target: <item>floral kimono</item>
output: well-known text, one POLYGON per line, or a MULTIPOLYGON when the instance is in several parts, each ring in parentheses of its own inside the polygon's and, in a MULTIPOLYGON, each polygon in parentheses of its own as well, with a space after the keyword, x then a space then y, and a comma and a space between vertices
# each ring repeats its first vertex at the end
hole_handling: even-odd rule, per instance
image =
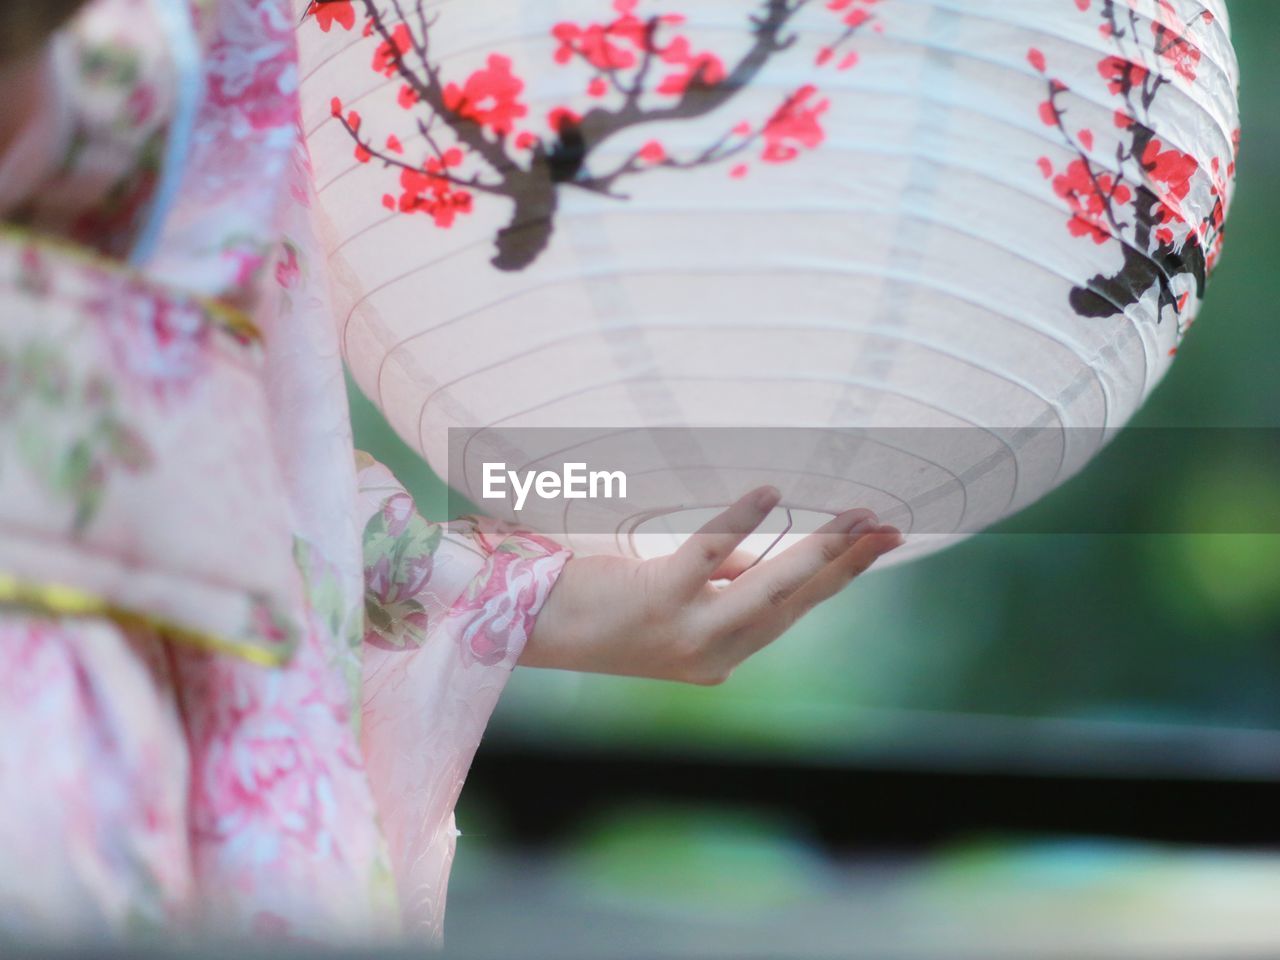
POLYGON ((533 534, 474 517, 442 525, 423 520, 388 470, 353 451, 337 337, 327 303, 325 262, 313 232, 309 162, 298 126, 297 11, 285 0, 94 0, 47 50, 43 99, 21 136, 0 157, 0 610, 0 931, 22 937, 92 937, 155 929, 348 941, 441 935, 445 888, 455 847, 454 804, 485 724, 569 552, 533 534))

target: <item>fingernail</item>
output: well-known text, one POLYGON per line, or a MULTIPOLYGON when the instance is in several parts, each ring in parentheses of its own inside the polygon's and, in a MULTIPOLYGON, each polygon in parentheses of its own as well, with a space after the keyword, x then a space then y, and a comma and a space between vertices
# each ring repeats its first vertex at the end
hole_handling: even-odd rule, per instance
POLYGON ((846 538, 851 542, 855 541, 874 530, 876 523, 875 517, 871 518, 864 518, 854 523, 845 533, 846 538))
POLYGON ((781 493, 776 487, 769 486, 757 493, 754 499, 754 504, 759 511, 764 512, 771 511, 781 499, 781 493))
POLYGON ((860 535, 879 523, 878 519, 875 514, 869 511, 857 511, 845 521, 844 531, 850 535, 860 535))
POLYGON ((892 544, 885 549, 884 553, 892 552, 905 544, 905 536, 896 528, 889 526, 880 529, 879 532, 888 535, 892 535, 893 539, 892 544))

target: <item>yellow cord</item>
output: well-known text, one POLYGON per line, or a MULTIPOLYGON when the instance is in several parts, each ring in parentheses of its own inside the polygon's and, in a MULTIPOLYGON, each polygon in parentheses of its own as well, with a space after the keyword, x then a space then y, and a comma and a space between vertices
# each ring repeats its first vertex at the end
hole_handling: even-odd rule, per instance
POLYGON ((209 652, 235 656, 261 666, 274 667, 284 664, 289 658, 292 649, 272 650, 182 626, 164 619, 127 610, 99 597, 66 585, 26 583, 8 575, 0 574, 0 606, 11 606, 50 616, 73 618, 98 618, 110 620, 123 628, 143 628, 153 631, 166 640, 188 645, 209 652))

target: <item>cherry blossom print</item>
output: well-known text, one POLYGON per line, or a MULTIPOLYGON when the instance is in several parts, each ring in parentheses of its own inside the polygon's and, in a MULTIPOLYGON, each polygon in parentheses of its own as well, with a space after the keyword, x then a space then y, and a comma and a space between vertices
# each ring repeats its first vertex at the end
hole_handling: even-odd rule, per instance
POLYGON ((856 66, 858 59, 857 52, 849 49, 850 44, 861 28, 869 24, 873 24, 875 6, 883 0, 827 0, 827 9, 839 15, 845 29, 835 42, 822 47, 815 58, 815 62, 819 67, 834 62, 839 70, 846 70, 856 66))
POLYGON ((1155 52, 1183 78, 1189 82, 1195 82, 1202 55, 1200 51, 1187 34, 1191 23, 1207 18, 1212 23, 1213 14, 1208 11, 1198 11, 1188 22, 1184 22, 1174 5, 1168 0, 1157 0, 1157 16, 1150 26, 1155 42, 1155 52))
POLYGON ((1174 0, 1157 0, 1155 19, 1141 19, 1133 2, 1077 2, 1079 12, 1097 18, 1099 33, 1114 47, 1095 68, 1103 91, 1083 97, 1110 97, 1115 101, 1111 126, 1119 134, 1119 144, 1103 152, 1096 131, 1073 123, 1073 91, 1056 75, 1043 50, 1031 48, 1026 61, 1044 77, 1048 94, 1039 107, 1040 122, 1054 128, 1074 157, 1060 168, 1047 156, 1037 160, 1040 171, 1069 212, 1066 226, 1072 236, 1119 248, 1122 264, 1116 273, 1097 275, 1071 292, 1070 301, 1078 315, 1094 318, 1114 317, 1156 290, 1158 323, 1169 313, 1175 316, 1179 338, 1185 330, 1189 288, 1200 299, 1209 273, 1218 261, 1238 144, 1238 130, 1233 133, 1229 157, 1198 158, 1164 141, 1158 133, 1163 90, 1176 84, 1195 84, 1201 56, 1193 31, 1215 21, 1202 7, 1185 20, 1174 0))
POLYGON ((624 202, 623 182, 656 170, 678 171, 723 165, 731 179, 748 177, 756 160, 767 167, 796 161, 825 142, 823 118, 831 105, 815 81, 782 93, 771 112, 753 117, 732 116, 732 106, 774 58, 805 55, 793 26, 802 9, 820 9, 833 19, 833 39, 811 56, 814 69, 850 70, 858 61, 851 42, 865 26, 879 27, 876 11, 890 0, 762 0, 744 21, 746 49, 717 49, 690 29, 685 15, 654 0, 612 0, 595 22, 562 21, 551 26, 551 66, 573 73, 579 94, 531 115, 521 65, 500 50, 487 52, 480 67, 453 79, 432 53, 432 28, 442 14, 427 16, 423 0, 388 7, 373 0, 315 0, 306 11, 319 30, 361 31, 376 38, 371 70, 394 80, 395 105, 407 116, 400 130, 373 129, 335 97, 331 113, 351 137, 356 162, 381 166, 393 175, 380 201, 389 213, 429 216, 437 228, 448 229, 481 204, 504 198, 511 204, 511 220, 497 232, 492 263, 500 270, 522 270, 536 261, 551 241, 563 190, 573 189, 624 202), (727 114, 722 132, 700 148, 676 150, 664 135, 670 124, 727 114), (650 132, 630 151, 604 149, 637 129, 650 132))
POLYGON ((1195 158, 1176 149, 1165 148, 1159 140, 1153 138, 1146 144, 1141 157, 1142 168, 1155 185, 1159 202, 1156 208, 1156 217, 1160 223, 1167 224, 1174 221, 1187 222, 1187 218, 1182 214, 1181 203, 1188 195, 1191 189, 1191 180, 1200 171, 1199 163, 1195 158))
POLYGON ((320 3, 313 2, 307 10, 307 14, 314 17, 321 30, 327 33, 336 25, 345 30, 350 30, 355 26, 356 18, 356 13, 353 0, 333 0, 334 2, 320 3))
POLYGON ((526 116, 528 109, 519 99, 524 86, 523 81, 513 75, 511 59, 494 53, 488 59, 486 68, 474 72, 463 87, 453 84, 446 85, 444 92, 445 107, 458 116, 475 123, 502 137, 511 132, 516 121, 526 116))
POLYGON ((828 100, 815 100, 818 89, 810 84, 793 94, 766 123, 762 133, 765 144, 762 159, 769 163, 786 163, 798 157, 803 149, 813 149, 821 144, 825 135, 819 121, 830 105, 828 100))
MULTIPOLYGON (((1127 95, 1135 89, 1142 90, 1150 75, 1149 71, 1142 65, 1118 56, 1109 56, 1098 63, 1098 71, 1105 81, 1111 94, 1127 95)), ((1044 71, 1043 60, 1039 70, 1044 71)))
POLYGON ((1055 192, 1067 202, 1074 214, 1067 226, 1074 237, 1090 236, 1099 246, 1114 237, 1113 229, 1120 229, 1113 219, 1114 205, 1127 203, 1133 195, 1126 185, 1107 174, 1095 174, 1085 161, 1077 160, 1071 163, 1064 172, 1052 178, 1055 192))
POLYGON ((385 34, 383 41, 376 51, 373 62, 373 69, 387 77, 395 76, 398 65, 413 46, 413 38, 409 28, 406 24, 401 23, 385 34))

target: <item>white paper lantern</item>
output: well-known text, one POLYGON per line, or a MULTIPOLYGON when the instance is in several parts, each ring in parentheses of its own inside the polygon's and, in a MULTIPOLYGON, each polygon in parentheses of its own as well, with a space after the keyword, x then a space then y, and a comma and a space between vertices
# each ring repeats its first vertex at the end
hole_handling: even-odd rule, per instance
POLYGON ((399 432, 443 474, 454 427, 454 479, 477 501, 484 460, 548 467, 568 459, 625 463, 633 480, 627 502, 531 502, 518 519, 587 551, 665 552, 701 518, 760 482, 778 485, 800 533, 836 511, 866 505, 913 534, 902 556, 914 556, 1031 503, 1084 466, 1160 381, 1195 313, 1221 244, 1238 140, 1237 71, 1222 0, 333 0, 307 6, 301 30, 304 116, 344 304, 344 348, 354 376, 399 432), (615 435, 619 429, 700 427, 679 433, 615 435))

